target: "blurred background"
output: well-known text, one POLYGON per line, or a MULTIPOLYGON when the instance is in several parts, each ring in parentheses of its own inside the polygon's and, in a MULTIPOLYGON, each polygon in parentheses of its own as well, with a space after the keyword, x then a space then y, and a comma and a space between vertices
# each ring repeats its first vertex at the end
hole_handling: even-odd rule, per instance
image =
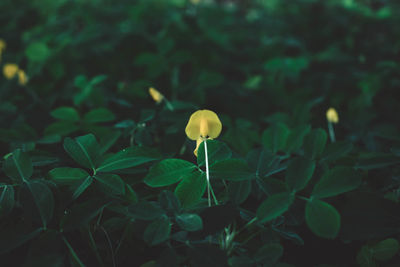
MULTIPOLYGON (((326 127, 325 112, 331 105, 339 111, 342 122, 337 131, 352 132, 348 139, 367 141, 374 129, 374 135, 393 136, 399 123, 397 94, 400 84, 399 69, 400 49, 400 2, 392 0, 259 0, 249 1, 177 0, 122 0, 118 1, 98 0, 2 0, 0 4, 0 37, 5 44, 1 52, 1 65, 16 64, 27 76, 23 86, 14 79, 0 78, 0 129, 0 139, 7 141, 9 124, 28 123, 39 135, 68 134, 68 125, 45 129, 53 120, 49 114, 50 110, 60 106, 73 106, 83 112, 100 107, 107 107, 117 114, 117 118, 139 120, 144 107, 153 108, 154 104, 147 91, 150 86, 157 88, 169 101, 176 102, 177 109, 209 108, 221 115, 225 126, 233 131, 224 138, 244 153, 258 137, 257 132, 269 123, 280 120, 292 126, 309 120, 321 127, 326 127), (244 144, 230 140, 233 135, 243 135, 244 144)), ((168 130, 178 132, 184 138, 183 130, 189 110, 178 128, 168 130)), ((367 142, 371 150, 377 149, 372 141, 367 142)))
MULTIPOLYGON (((313 127, 327 130, 326 111, 333 106, 339 114, 339 123, 334 125, 339 152, 331 148, 330 153, 345 154, 339 163, 370 172, 362 189, 383 195, 389 192, 392 201, 399 203, 400 169, 397 164, 400 153, 400 93, 400 1, 396 0, 158 0, 0 0, 0 154, 5 160, 15 148, 29 153, 37 177, 43 178, 53 166, 77 166, 62 149, 65 138, 94 133, 103 151, 116 152, 130 146, 156 147, 165 158, 176 157, 194 162, 195 142, 187 139, 184 130, 190 115, 197 109, 209 109, 215 111, 222 121, 223 131, 218 139, 229 145, 235 157, 244 158, 253 149, 262 145, 263 134, 275 133, 277 125, 287 132, 301 148, 304 135, 313 127), (149 94, 148 87, 155 87, 166 100, 158 104, 149 94)), ((375 218, 379 218, 380 210, 392 219, 395 209, 383 202, 360 198, 361 219, 344 221, 347 233, 359 228, 367 233, 359 238, 343 238, 349 242, 318 240, 307 228, 299 229, 307 246, 294 245, 297 234, 286 237, 285 249, 284 260, 299 266, 316 266, 323 263, 347 264, 354 261, 358 250, 370 236, 370 229, 387 238, 387 228, 364 225, 372 215, 370 207, 375 203, 375 218)), ((140 196, 146 196, 150 189, 143 184, 145 168, 126 177, 135 179, 135 189, 140 196)), ((344 219, 352 216, 357 207, 342 203, 348 212, 342 212, 344 219)), ((12 217, 7 215, 9 228, 22 218, 19 213, 12 217)), ((83 240, 76 237, 77 251, 86 256, 86 250, 79 250, 83 240)), ((147 250, 145 257, 152 258, 159 250, 147 250)), ((398 234, 398 219, 389 232, 398 234)), ((8 258, 24 261, 15 251, 8 258)), ((253 211, 258 204, 249 201, 246 207, 253 211)), ((136 243, 140 255, 145 243, 136 243)), ((126 257, 135 257, 128 246, 126 257)), ((329 168, 324 162, 320 171, 329 168)))

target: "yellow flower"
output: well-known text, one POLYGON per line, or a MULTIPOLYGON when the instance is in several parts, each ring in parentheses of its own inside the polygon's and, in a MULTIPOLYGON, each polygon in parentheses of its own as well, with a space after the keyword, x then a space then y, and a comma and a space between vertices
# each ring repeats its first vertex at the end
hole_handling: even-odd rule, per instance
POLYGON ((18 70, 18 81, 21 86, 22 84, 22 86, 27 84, 28 80, 28 78, 26 74, 23 70, 18 70))
POLYGON ((159 91, 152 87, 149 88, 149 93, 153 99, 156 103, 160 103, 163 99, 164 97, 159 91))
POLYGON ((201 0, 190 0, 191 3, 195 5, 199 4, 201 0))
POLYGON ((332 107, 328 109, 326 113, 326 117, 328 121, 328 122, 333 123, 338 123, 339 121, 339 119, 337 111, 333 108, 332 107))
POLYGON ((5 64, 3 68, 3 72, 4 76, 8 79, 12 79, 17 73, 19 68, 18 67, 16 64, 5 64))
POLYGON ((198 110, 192 114, 186 127, 185 131, 188 138, 192 140, 196 140, 196 148, 193 153, 197 156, 197 152, 198 148, 202 141, 209 139, 217 138, 221 132, 222 128, 222 124, 215 112, 208 110, 198 110))
POLYGON ((0 39, 0 56, 2 53, 4 49, 5 51, 6 45, 6 44, 4 40, 2 39, 0 39))

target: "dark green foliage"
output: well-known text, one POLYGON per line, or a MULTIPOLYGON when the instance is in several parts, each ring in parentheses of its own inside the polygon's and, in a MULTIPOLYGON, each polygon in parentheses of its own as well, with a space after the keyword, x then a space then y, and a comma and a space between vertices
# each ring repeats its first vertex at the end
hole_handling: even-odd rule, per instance
MULTIPOLYGON (((397 97, 400 85, 399 69, 400 4, 394 0, 361 0, 331 1, 297 0, 272 1, 160 0, 115 1, 97 0, 45 0, 23 1, 1 0, 0 5, 0 165, 0 266, 158 266, 240 266, 398 266, 400 229, 400 107, 397 97), (193 153, 197 143, 185 136, 185 127, 192 113, 204 109, 214 110, 223 124, 220 136, 198 136, 197 158, 193 153), (338 123, 327 123, 326 111, 331 107, 335 108, 339 116, 338 123), (155 100, 149 94, 149 86, 157 89, 162 96, 155 100), (18 69, 13 77, 8 64, 16 64, 18 69)), ((203 134, 215 125, 196 125, 203 134)))

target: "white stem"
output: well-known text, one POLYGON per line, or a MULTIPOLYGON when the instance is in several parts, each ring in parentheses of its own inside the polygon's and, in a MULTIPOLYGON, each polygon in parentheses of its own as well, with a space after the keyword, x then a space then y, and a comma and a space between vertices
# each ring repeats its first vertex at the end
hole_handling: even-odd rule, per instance
POLYGON ((329 133, 331 141, 331 142, 335 142, 335 135, 333 126, 332 122, 329 122, 328 120, 328 125, 329 133))
POLYGON ((208 153, 206 140, 204 140, 205 157, 206 171, 207 187, 208 203, 209 208, 211 205, 210 187, 210 185, 209 171, 208 158, 208 153))

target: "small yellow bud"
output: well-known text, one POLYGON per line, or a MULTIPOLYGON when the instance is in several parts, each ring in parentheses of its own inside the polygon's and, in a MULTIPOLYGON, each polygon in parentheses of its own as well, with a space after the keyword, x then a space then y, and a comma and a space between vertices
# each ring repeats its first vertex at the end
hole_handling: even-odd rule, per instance
POLYGON ((6 44, 4 40, 2 39, 0 39, 0 55, 6 48, 6 44))
POLYGON ((201 0, 190 0, 191 3, 195 5, 199 4, 201 0))
POLYGON ((18 70, 18 83, 23 86, 27 84, 28 80, 28 78, 26 74, 23 70, 18 70))
POLYGON ((17 73, 19 68, 18 67, 16 64, 5 64, 3 68, 3 72, 4 76, 8 79, 10 79, 14 78, 17 73))
POLYGON ((337 111, 333 108, 332 107, 328 109, 326 113, 326 117, 328 121, 329 122, 334 123, 338 123, 339 121, 339 119, 337 111))
POLYGON ((156 103, 160 103, 163 99, 164 97, 159 91, 152 87, 149 88, 149 93, 153 99, 156 103))

